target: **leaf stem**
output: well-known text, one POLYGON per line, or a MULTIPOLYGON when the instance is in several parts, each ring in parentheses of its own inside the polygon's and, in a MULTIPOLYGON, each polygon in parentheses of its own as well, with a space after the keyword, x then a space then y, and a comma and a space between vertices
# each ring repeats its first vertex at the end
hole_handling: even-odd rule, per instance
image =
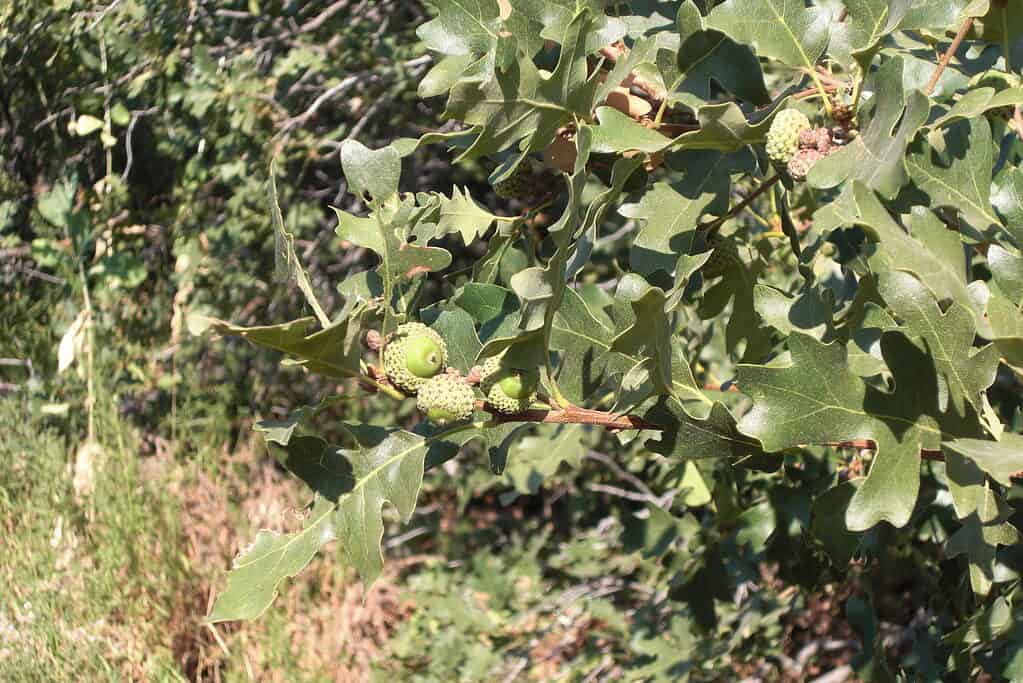
POLYGON ((828 91, 816 70, 811 70, 808 72, 821 96, 823 103, 826 116, 832 117, 832 107, 828 91))
POLYGON ((961 26, 953 41, 942 56, 932 76, 925 89, 924 94, 929 97, 933 92, 942 74, 959 48, 972 26, 974 22, 974 17, 968 17, 961 26))
POLYGON ((762 194, 772 188, 776 183, 780 181, 780 175, 776 174, 773 177, 765 181, 744 199, 722 216, 704 224, 698 226, 698 229, 705 229, 709 231, 715 229, 729 219, 735 216, 743 210, 762 194))

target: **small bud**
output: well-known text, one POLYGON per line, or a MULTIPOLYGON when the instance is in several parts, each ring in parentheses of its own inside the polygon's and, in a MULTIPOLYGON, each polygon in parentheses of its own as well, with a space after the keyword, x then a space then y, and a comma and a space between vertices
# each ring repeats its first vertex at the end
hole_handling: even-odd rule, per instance
POLYGON ((802 149, 787 163, 787 169, 789 174, 794 181, 799 182, 805 181, 810 168, 820 159, 826 156, 816 149, 802 149))
POLYGON ((369 330, 366 335, 365 340, 365 344, 370 350, 379 351, 383 346, 383 336, 376 330, 369 330))

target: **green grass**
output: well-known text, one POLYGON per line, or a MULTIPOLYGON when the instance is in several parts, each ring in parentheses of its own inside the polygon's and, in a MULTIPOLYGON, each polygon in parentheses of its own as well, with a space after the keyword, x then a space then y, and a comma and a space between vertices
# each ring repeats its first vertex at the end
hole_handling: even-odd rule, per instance
POLYGON ((17 398, 0 402, 0 519, 3 524, 3 562, 0 566, 0 580, 8 589, 0 600, 0 679, 8 681, 124 680, 126 676, 175 680, 171 646, 160 641, 159 624, 168 620, 166 598, 186 580, 186 570, 176 550, 178 505, 158 482, 141 480, 137 457, 117 442, 101 444, 102 454, 97 454, 94 493, 76 500, 71 471, 77 445, 63 436, 59 427, 47 424, 45 419, 27 419, 29 406, 17 398))
POLYGON ((145 453, 142 434, 115 410, 113 397, 102 382, 96 417, 99 448, 94 454, 94 490, 76 494, 74 483, 76 454, 83 443, 84 413, 70 394, 68 417, 42 417, 39 402, 16 395, 0 399, 0 580, 7 589, 0 598, 0 680, 14 682, 248 680, 312 681, 361 680, 394 622, 398 601, 397 588, 384 578, 363 601, 352 574, 331 556, 317 559, 300 578, 284 586, 279 600, 255 623, 220 625, 216 634, 202 623, 212 593, 221 587, 232 556, 263 527, 279 529, 299 522, 296 515, 309 497, 302 484, 280 471, 258 443, 244 436, 232 451, 224 447, 230 431, 216 400, 184 402, 177 412, 178 428, 188 436, 175 443, 164 442, 155 455, 145 453))

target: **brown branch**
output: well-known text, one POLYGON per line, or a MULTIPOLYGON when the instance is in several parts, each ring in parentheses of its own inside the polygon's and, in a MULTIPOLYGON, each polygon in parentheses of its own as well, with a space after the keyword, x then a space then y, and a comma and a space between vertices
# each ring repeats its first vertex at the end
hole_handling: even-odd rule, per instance
POLYGON ((641 429, 660 430, 664 428, 633 415, 620 415, 572 406, 561 409, 532 409, 511 415, 504 415, 485 401, 479 400, 476 405, 477 410, 485 411, 494 415, 497 422, 527 422, 565 424, 581 424, 601 427, 613 430, 622 430, 641 429))
MULTIPOLYGON (((792 99, 802 100, 811 97, 820 95, 820 89, 815 87, 814 88, 810 88, 797 92, 792 95, 792 99)), ((835 85, 825 84, 824 88, 827 92, 832 93, 837 92, 838 88, 835 85)), ((764 106, 770 106, 769 104, 764 106)))
POLYGON ((1015 124, 1015 128, 1018 136, 1023 140, 1023 106, 1019 105, 1016 105, 1014 111, 1013 119, 1015 124))
MULTIPOLYGON (((492 413, 498 423, 519 422, 552 423, 557 424, 581 424, 601 427, 612 430, 629 430, 633 429, 663 431, 664 427, 650 422, 638 416, 632 415, 620 415, 572 406, 557 410, 551 409, 533 409, 511 415, 502 414, 485 401, 477 400, 476 409, 492 413)), ((867 439, 827 442, 818 442, 808 445, 876 451, 876 442, 867 439)), ((942 450, 928 449, 920 449, 921 459, 939 462, 944 462, 945 458, 942 450)), ((1015 479, 1023 479, 1023 470, 1010 476, 1015 479)))
POLYGON ((924 94, 930 96, 933 92, 940 77, 950 62, 955 53, 959 48, 972 26, 974 22, 974 17, 969 17, 964 21, 954 39, 948 48, 942 56, 932 76, 925 89, 924 94))
MULTIPOLYGON (((503 414, 485 400, 476 400, 475 410, 491 413, 497 423, 581 424, 604 428, 612 431, 631 430, 662 431, 666 428, 635 415, 611 413, 570 405, 560 409, 531 409, 514 414, 503 414)), ((388 381, 382 369, 369 364, 366 377, 360 380, 361 387, 371 393, 384 389, 392 396, 399 393, 388 381)), ((803 445, 876 451, 876 442, 869 439, 818 442, 803 445)), ((921 459, 944 463, 945 458, 942 450, 920 449, 921 459)), ((1014 479, 1023 479, 1023 470, 1010 475, 1014 479)), ((737 391, 737 387, 733 384, 727 389, 737 391)), ((711 384, 704 387, 710 391, 711 384)))

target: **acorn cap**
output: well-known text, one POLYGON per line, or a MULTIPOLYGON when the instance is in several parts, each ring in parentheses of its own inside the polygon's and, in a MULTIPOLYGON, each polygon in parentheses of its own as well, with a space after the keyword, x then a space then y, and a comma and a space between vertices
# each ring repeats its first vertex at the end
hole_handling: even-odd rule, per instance
POLYGON ((502 365, 503 354, 486 359, 482 367, 480 387, 490 404, 499 412, 505 414, 515 414, 527 410, 536 398, 536 388, 539 382, 539 372, 535 369, 527 372, 502 365))
POLYGON ((472 388, 464 382, 462 378, 453 374, 444 373, 429 379, 420 387, 417 399, 417 407, 433 422, 441 426, 470 419, 475 409, 475 395, 472 388))

